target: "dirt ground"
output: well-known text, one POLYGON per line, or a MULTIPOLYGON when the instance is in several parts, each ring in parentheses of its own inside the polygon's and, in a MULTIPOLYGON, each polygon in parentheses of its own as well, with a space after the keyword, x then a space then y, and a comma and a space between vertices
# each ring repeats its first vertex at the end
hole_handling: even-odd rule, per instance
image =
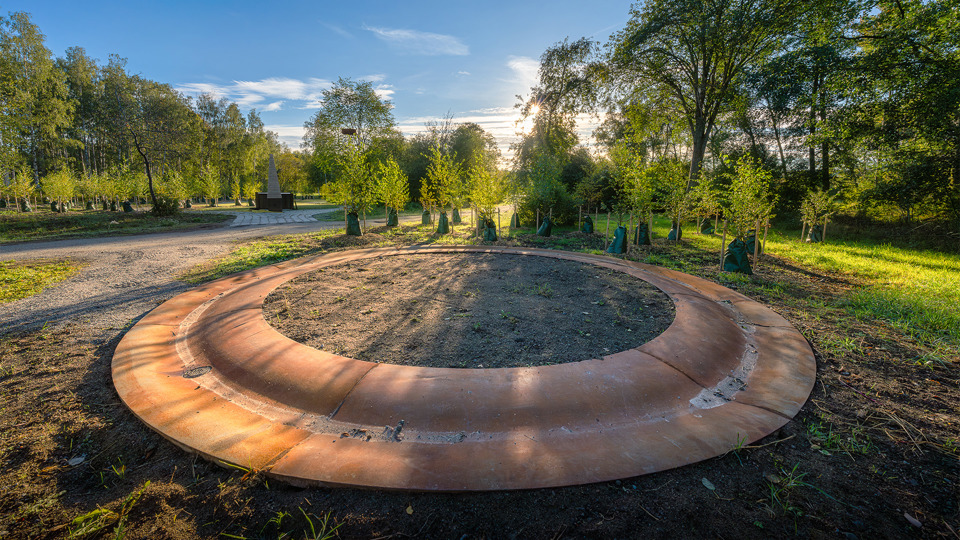
POLYGON ((667 296, 653 286, 623 273, 575 262, 538 257, 477 254, 386 256, 329 267, 298 277, 270 294, 264 303, 265 318, 281 333, 305 345, 362 360, 424 367, 493 368, 556 364, 597 358, 641 345, 664 331, 674 320, 674 306, 667 296))
MULTIPOLYGON (((323 488, 299 489, 265 478, 261 473, 222 467, 186 453, 148 429, 120 403, 110 381, 110 360, 125 327, 106 337, 83 320, 56 330, 38 329, 0 336, 0 538, 116 537, 125 532, 127 538, 319 538, 323 517, 340 538, 771 538, 960 538, 960 441, 960 372, 957 362, 924 363, 924 348, 888 324, 855 319, 845 305, 848 293, 860 285, 847 277, 818 274, 773 257, 751 279, 727 283, 785 316, 810 340, 817 356, 818 380, 810 399, 796 418, 770 437, 719 457, 674 470, 591 485, 513 492, 448 494, 391 492, 323 488)), ((639 253, 641 260, 655 260, 716 280, 716 255, 686 246, 664 246, 639 253)), ((552 240, 559 247, 592 248, 597 241, 569 234, 552 240)), ((542 246, 546 240, 523 236, 509 243, 542 246)), ((385 242, 376 232, 365 237, 367 245, 385 242)))

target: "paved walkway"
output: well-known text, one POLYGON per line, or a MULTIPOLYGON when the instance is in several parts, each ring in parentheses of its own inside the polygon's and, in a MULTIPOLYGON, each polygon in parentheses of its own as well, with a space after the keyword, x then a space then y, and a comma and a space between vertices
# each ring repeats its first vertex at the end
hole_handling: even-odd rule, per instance
POLYGON ((332 210, 286 210, 282 212, 222 212, 224 213, 236 215, 236 217, 229 227, 252 226, 276 225, 279 224, 312 222, 317 221, 313 215, 329 212, 332 210))

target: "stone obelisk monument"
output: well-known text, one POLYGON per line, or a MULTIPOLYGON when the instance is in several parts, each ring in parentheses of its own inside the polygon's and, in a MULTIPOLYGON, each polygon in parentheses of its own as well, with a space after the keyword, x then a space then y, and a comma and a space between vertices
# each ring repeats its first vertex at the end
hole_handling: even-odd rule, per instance
POLYGON ((282 193, 280 187, 278 176, 273 155, 269 155, 269 166, 267 186, 267 192, 257 192, 256 208, 259 210, 267 209, 265 210, 280 212, 285 209, 294 209, 292 193, 282 193))
POLYGON ((267 187, 267 206, 270 211, 283 211, 283 201, 274 159, 273 154, 269 154, 269 167, 267 187))

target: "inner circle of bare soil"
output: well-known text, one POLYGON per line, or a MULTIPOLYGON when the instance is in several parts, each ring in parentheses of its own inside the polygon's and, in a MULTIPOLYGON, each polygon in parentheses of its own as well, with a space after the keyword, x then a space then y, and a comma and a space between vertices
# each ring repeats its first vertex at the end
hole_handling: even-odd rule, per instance
POLYGON ((654 286, 622 272, 571 261, 514 255, 468 254, 435 254, 379 257, 330 266, 302 275, 273 291, 264 301, 264 316, 281 334, 309 346, 360 360, 423 367, 486 368, 518 367, 557 364, 598 358, 641 345, 663 332, 672 322, 676 313, 672 301, 654 286))

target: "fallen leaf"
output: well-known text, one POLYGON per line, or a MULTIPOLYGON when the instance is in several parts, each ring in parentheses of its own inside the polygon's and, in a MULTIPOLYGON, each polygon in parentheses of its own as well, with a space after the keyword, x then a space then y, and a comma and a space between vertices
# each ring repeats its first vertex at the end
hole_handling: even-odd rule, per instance
POLYGON ((82 455, 70 459, 67 463, 70 466, 76 466, 83 463, 85 460, 86 455, 82 455))
POLYGON ((406 507, 406 512, 408 515, 412 515, 413 514, 413 510, 412 505, 408 505, 407 509, 406 507))
POLYGON ((769 474, 765 476, 766 480, 772 484, 779 484, 782 480, 778 475, 774 474, 769 474))
POLYGON ((708 489, 712 491, 716 489, 714 485, 707 479, 706 478, 702 478, 701 483, 708 489))
POLYGON ((915 527, 920 528, 922 528, 922 523, 918 520, 905 511, 903 515, 906 518, 909 523, 915 527))

